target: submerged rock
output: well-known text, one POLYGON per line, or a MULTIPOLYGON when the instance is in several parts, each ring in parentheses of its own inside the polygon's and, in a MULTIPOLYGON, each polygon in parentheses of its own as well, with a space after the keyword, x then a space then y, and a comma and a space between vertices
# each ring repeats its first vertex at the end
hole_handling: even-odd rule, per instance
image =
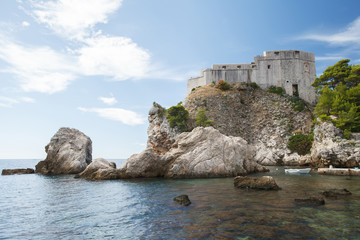
POLYGON ((36 166, 35 172, 48 175, 67 174, 76 174, 81 172, 91 163, 92 159, 92 142, 90 138, 80 131, 76 129, 70 128, 60 128, 56 134, 52 137, 49 144, 45 148, 47 155, 46 159, 44 161, 40 161, 36 166))
POLYGON ((326 197, 335 198, 339 197, 340 196, 347 196, 352 194, 351 192, 346 189, 331 189, 329 190, 323 191, 321 194, 326 197))
POLYGON ((318 206, 323 205, 325 204, 325 200, 324 200, 323 196, 319 195, 312 195, 312 196, 301 198, 295 199, 296 204, 304 206, 318 206))
POLYGON ((263 190, 279 190, 281 189, 276 183, 272 176, 265 176, 258 178, 254 177, 240 176, 239 176, 234 178, 234 186, 238 188, 256 189, 263 190))
POLYGON ((2 175, 7 175, 24 174, 32 174, 36 171, 33 170, 35 169, 29 168, 25 169, 3 169, 2 171, 2 175))
POLYGON ((188 196, 189 195, 182 195, 175 197, 173 200, 177 203, 181 205, 187 206, 191 204, 191 202, 188 196))
POLYGON ((102 158, 98 158, 88 165, 84 171, 74 177, 77 178, 83 178, 89 180, 107 180, 116 179, 120 178, 121 173, 116 168, 116 164, 113 162, 109 162, 106 160, 102 158))

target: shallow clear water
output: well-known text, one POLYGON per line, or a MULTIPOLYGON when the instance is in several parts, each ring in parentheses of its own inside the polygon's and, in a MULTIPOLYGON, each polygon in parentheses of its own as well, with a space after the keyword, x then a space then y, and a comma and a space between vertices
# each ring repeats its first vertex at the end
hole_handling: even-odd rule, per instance
MULTIPOLYGON (((0 176, 0 239, 322 239, 360 239, 360 177, 319 176, 315 174, 300 176, 285 175, 282 168, 273 168, 271 173, 282 190, 278 191, 250 191, 233 188, 233 178, 185 180, 167 180, 161 179, 101 181, 95 182, 78 179, 74 179, 72 175, 52 177, 37 175, 24 175, 0 176), (315 192, 332 188, 346 188, 353 193, 350 197, 335 199, 326 199, 326 205, 318 207, 300 207, 294 204, 294 198, 302 197, 305 192, 315 192), (188 194, 193 204, 187 207, 175 204, 172 198, 182 194, 188 194)), ((38 160, 0 160, 0 169, 34 167, 38 160)))

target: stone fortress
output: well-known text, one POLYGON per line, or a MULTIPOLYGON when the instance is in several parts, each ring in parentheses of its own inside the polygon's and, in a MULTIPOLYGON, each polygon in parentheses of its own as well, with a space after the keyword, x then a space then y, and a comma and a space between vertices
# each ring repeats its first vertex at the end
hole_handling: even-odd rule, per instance
POLYGON ((254 62, 242 64, 215 64, 210 68, 202 70, 199 77, 189 79, 187 85, 187 94, 191 93, 192 89, 198 87, 224 80, 230 83, 242 82, 249 83, 254 82, 262 88, 264 89, 271 86, 282 87, 289 96, 298 96, 307 102, 313 104, 316 102, 316 93, 311 85, 314 81, 316 77, 315 57, 313 53, 295 50, 280 50, 278 51, 265 51, 263 56, 254 56, 254 62))

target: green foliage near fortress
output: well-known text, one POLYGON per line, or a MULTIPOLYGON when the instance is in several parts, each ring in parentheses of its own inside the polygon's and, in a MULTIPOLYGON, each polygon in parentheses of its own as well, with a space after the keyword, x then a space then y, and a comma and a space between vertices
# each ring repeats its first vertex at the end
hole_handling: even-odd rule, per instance
POLYGON ((268 92, 277 94, 281 96, 284 96, 285 91, 284 90, 282 87, 270 86, 268 90, 268 92))
POLYGON ((195 121, 196 119, 196 126, 200 126, 205 127, 211 126, 213 122, 212 120, 208 120, 208 119, 205 113, 206 109, 204 108, 202 109, 200 109, 197 113, 195 121))
POLYGON ((187 126, 186 123, 189 117, 189 112, 179 103, 178 105, 170 107, 167 111, 166 109, 166 117, 169 121, 170 125, 172 128, 176 127, 182 132, 183 132, 187 130, 187 126))
POLYGON ((223 91, 229 90, 230 88, 230 84, 227 82, 223 80, 220 80, 216 85, 215 87, 223 91))
POLYGON ((298 134, 294 134, 296 135, 291 136, 288 143, 288 147, 292 152, 296 152, 300 155, 304 155, 311 152, 310 151, 312 146, 313 139, 313 135, 298 134))
POLYGON ((332 66, 328 67, 320 77, 315 79, 313 85, 320 95, 318 103, 315 108, 315 114, 321 119, 331 121, 335 124, 335 126, 343 130, 348 137, 350 132, 360 132, 360 65, 349 65, 349 59, 344 59, 332 66))

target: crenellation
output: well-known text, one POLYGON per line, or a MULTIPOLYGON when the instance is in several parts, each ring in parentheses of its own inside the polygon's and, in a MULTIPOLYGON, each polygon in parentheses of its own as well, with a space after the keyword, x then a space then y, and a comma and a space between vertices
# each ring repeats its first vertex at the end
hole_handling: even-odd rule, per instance
POLYGON ((316 75, 315 58, 313 53, 295 50, 278 50, 276 51, 265 51, 262 56, 254 56, 254 62, 248 63, 226 64, 213 64, 212 68, 208 68, 201 71, 199 77, 189 79, 188 84, 187 93, 190 94, 193 88, 224 80, 230 83, 240 82, 244 82, 248 83, 253 82, 257 83, 262 88, 266 88, 273 86, 282 87, 288 95, 297 95, 301 98, 310 103, 316 103, 316 93, 311 85, 315 79, 316 75))

